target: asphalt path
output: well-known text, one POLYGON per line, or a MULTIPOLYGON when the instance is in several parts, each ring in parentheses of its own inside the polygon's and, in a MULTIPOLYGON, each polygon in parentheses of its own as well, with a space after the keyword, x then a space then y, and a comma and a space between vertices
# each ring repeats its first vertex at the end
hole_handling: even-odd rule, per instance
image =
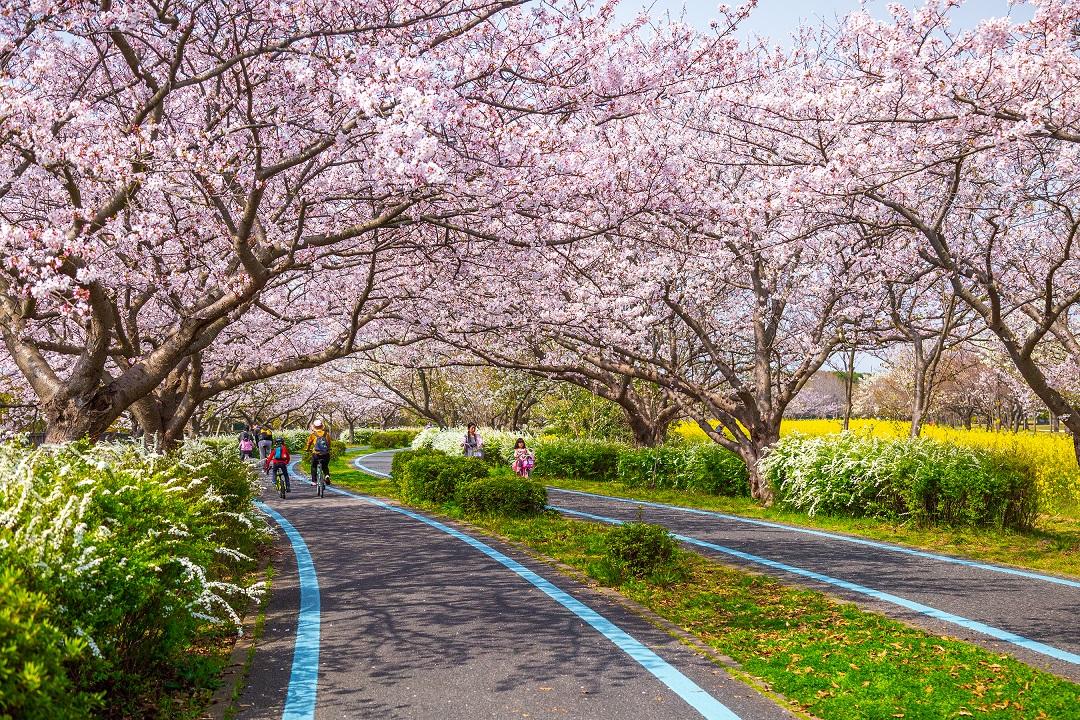
POLYGON ((971 641, 1080 681, 1080 586, 1074 581, 982 563, 969 563, 931 553, 911 553, 903 548, 802 528, 750 521, 721 514, 548 488, 551 506, 571 516, 626 522, 642 517, 645 521, 665 526, 696 551, 792 582, 812 586, 940 633, 971 641), (998 631, 1008 639, 994 638, 988 631, 998 631))
POLYGON ((385 504, 330 492, 322 500, 294 473, 293 492, 283 501, 267 485, 262 501, 283 532, 275 545, 276 571, 263 639, 258 644, 248 686, 240 700, 240 719, 414 718, 647 718, 659 720, 705 717, 767 720, 792 717, 788 712, 636 614, 517 551, 483 537, 481 543, 420 514, 385 504), (316 618, 317 653, 297 650, 297 631, 312 628, 296 622, 302 603, 308 620, 316 618), (312 572, 303 573, 297 564, 298 539, 310 554, 312 572), (630 640, 618 646, 596 627, 613 627, 630 640), (576 612, 552 598, 565 591, 576 612), (313 617, 311 579, 317 577, 313 617))
MULTIPOLYGON (((548 487, 550 506, 571 516, 613 523, 642 519, 665 526, 696 551, 795 583, 808 585, 941 634, 971 641, 1080 682, 1080 581, 915 550, 854 537, 663 504, 642 502, 548 487)), ((388 474, 392 451, 365 457, 362 462, 374 473, 388 474)))

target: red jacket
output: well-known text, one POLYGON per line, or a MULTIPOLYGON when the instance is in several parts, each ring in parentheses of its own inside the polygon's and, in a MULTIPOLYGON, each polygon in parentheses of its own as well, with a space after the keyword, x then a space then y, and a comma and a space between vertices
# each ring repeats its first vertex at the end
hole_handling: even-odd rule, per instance
POLYGON ((288 466, 291 460, 288 448, 286 445, 281 445, 281 458, 279 459, 275 457, 278 450, 277 447, 272 448, 270 454, 264 461, 264 469, 268 471, 271 465, 288 466))

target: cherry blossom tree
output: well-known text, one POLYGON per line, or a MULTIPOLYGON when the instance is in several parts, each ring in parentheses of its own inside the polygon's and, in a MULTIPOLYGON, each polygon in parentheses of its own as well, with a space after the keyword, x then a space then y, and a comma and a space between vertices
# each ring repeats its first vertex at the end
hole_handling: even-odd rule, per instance
MULTIPOLYGON (((208 0, 192 6, 17 2, 0 17, 0 314, 5 348, 41 403, 51 441, 96 434, 137 401, 142 416, 165 415, 148 423, 179 426, 166 411, 198 402, 179 400, 207 360, 199 357, 232 325, 265 304, 271 317, 285 312, 267 297, 326 280, 338 286, 363 285, 363 262, 376 244, 406 238, 414 245, 441 241, 438 235, 411 232, 419 223, 440 228, 463 214, 502 207, 525 187, 572 186, 577 176, 558 162, 537 162, 541 152, 571 152, 576 141, 561 128, 574 113, 595 111, 593 122, 618 114, 663 73, 613 74, 623 63, 612 51, 628 31, 608 31, 612 7, 520 0, 421 0, 400 6, 372 0, 341 4, 208 0)), ((253 381, 270 371, 246 373, 253 381)))
MULTIPOLYGON (((891 233, 896 254, 913 256, 947 278, 956 297, 979 317, 1033 393, 1070 428, 1080 458, 1080 415, 1069 395, 1077 364, 1075 333, 1080 297, 1080 258, 1077 253, 1080 114, 1080 60, 1076 32, 1080 8, 1074 1, 1037 0, 1031 21, 1016 22, 1006 18, 983 22, 972 32, 951 31, 948 16, 955 3, 932 1, 915 12, 893 5, 891 20, 878 22, 864 12, 851 15, 834 39, 822 46, 803 48, 813 67, 800 81, 796 96, 813 98, 817 112, 803 122, 802 138, 820 130, 828 140, 802 152, 798 160, 817 169, 807 177, 815 187, 863 196, 853 215, 881 229, 905 228, 906 232, 891 233), (1066 356, 1051 351, 1056 345, 1066 348, 1066 356)), ((773 115, 788 117, 789 108, 777 103, 773 115)))

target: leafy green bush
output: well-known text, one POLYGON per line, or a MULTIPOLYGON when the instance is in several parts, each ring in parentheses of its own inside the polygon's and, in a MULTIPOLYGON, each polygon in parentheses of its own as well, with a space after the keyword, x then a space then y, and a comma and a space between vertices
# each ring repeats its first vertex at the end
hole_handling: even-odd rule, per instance
POLYGON ((401 429, 399 430, 377 431, 370 434, 367 439, 366 444, 373 448, 380 449, 388 449, 409 446, 420 432, 414 429, 401 429))
POLYGON ((616 480, 618 476, 618 459, 620 452, 626 452, 626 446, 610 443, 579 440, 545 439, 536 444, 536 465, 534 473, 537 477, 558 477, 606 482, 616 480))
MULTIPOLYGON (((73 720, 90 717, 92 709, 101 703, 97 695, 83 691, 74 691, 73 684, 66 671, 66 664, 77 662, 89 651, 84 640, 66 635, 51 623, 49 602, 44 594, 26 589, 13 567, 2 567, 0 571, 0 717, 33 720, 50 720, 54 718, 69 718, 73 720)), ((4 558, 5 566, 10 558, 4 558)))
POLYGON ((681 490, 691 490, 719 495, 744 496, 749 494, 748 474, 745 464, 739 456, 718 445, 689 445, 626 449, 619 452, 617 466, 617 479, 628 487, 642 487, 681 490))
POLYGON ((404 474, 404 467, 416 457, 444 454, 425 448, 415 450, 402 450, 394 454, 391 460, 391 478, 397 485, 401 485, 400 481, 404 474))
POLYGON ((815 437, 794 435, 781 439, 761 464, 780 505, 813 514, 907 518, 926 524, 987 526, 1026 529, 1033 525, 1038 505, 1034 473, 1021 460, 994 451, 964 447, 923 438, 899 440, 844 434, 815 437))
POLYGON ((628 578, 659 580, 662 584, 679 579, 685 574, 685 565, 678 544, 665 527, 635 520, 612 528, 604 536, 604 556, 602 567, 594 569, 594 574, 606 582, 616 584, 628 578))
POLYGON ((458 485, 488 475, 488 468, 480 459, 450 456, 439 453, 426 453, 414 457, 403 466, 400 485, 404 499, 408 502, 442 503, 452 498, 458 485))
POLYGON ((35 611, 35 622, 63 634, 58 647, 77 648, 82 640, 88 649, 66 664, 72 704, 85 703, 87 697, 107 692, 109 702, 95 717, 115 718, 141 715, 146 699, 161 694, 162 687, 205 673, 206 655, 191 652, 193 642, 211 625, 238 628, 240 610, 259 595, 260 587, 242 587, 237 580, 254 565, 250 557, 267 532, 251 503, 258 489, 251 468, 231 450, 218 452, 202 444, 191 444, 165 456, 150 453, 135 445, 74 445, 33 450, 0 445, 0 558, 31 605, 38 593, 48 599, 47 607, 35 611))
POLYGON ((455 493, 455 499, 466 513, 493 513, 511 515, 529 515, 543 512, 547 502, 546 489, 540 484, 521 477, 504 468, 500 468, 488 476, 458 483, 455 493))

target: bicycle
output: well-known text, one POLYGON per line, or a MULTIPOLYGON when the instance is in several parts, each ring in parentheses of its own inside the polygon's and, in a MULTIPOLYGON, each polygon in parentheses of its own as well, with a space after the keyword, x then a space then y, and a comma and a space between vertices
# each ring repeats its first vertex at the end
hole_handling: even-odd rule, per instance
POLYGON ((324 497, 325 487, 325 474, 321 463, 315 463, 315 471, 317 486, 317 496, 321 498, 324 497))
POLYGON ((272 469, 275 484, 279 492, 280 498, 284 499, 286 496, 285 472, 278 473, 277 468, 272 469))

